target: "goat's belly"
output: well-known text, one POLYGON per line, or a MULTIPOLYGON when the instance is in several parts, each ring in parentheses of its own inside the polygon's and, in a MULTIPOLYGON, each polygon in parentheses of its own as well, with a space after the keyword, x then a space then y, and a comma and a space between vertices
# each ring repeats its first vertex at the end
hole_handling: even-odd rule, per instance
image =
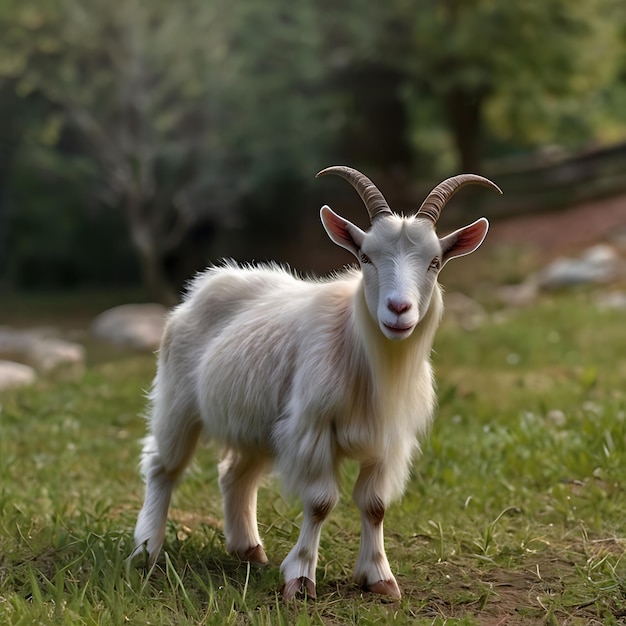
POLYGON ((271 433, 274 421, 272 414, 258 410, 252 413, 236 405, 223 407, 216 403, 208 403, 202 412, 201 416, 206 436, 223 444, 230 448, 239 449, 257 449, 268 455, 273 455, 273 449, 271 433))
POLYGON ((272 430, 281 410, 278 395, 260 385, 258 380, 243 380, 239 378, 228 379, 215 377, 205 381, 198 389, 198 404, 205 432, 208 437, 236 449, 252 448, 261 450, 266 454, 272 454, 273 450, 272 430))
POLYGON ((279 354, 263 348, 263 338, 244 336, 238 344, 230 335, 215 339, 206 351, 196 378, 197 403, 208 436, 221 441, 232 447, 254 447, 268 451, 273 447, 272 430, 283 411, 291 387, 289 349, 279 354))

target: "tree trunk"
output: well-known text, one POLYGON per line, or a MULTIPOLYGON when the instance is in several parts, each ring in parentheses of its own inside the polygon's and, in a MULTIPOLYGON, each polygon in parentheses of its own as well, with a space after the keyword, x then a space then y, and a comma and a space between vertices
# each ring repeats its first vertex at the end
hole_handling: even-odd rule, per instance
POLYGON ((482 150, 482 112, 483 98, 482 94, 464 90, 460 88, 454 88, 444 96, 444 104, 449 127, 452 133, 457 153, 461 173, 479 173, 481 164, 482 150))
POLYGON ((126 203, 132 241, 138 256, 142 284, 151 298, 167 306, 171 306, 177 303, 178 299, 167 279, 162 262, 162 258, 150 226, 142 217, 142 204, 138 198, 131 194, 126 203))
POLYGON ((153 246, 137 246, 139 258, 141 278, 144 287, 151 298, 156 301, 167 306, 172 306, 176 304, 178 300, 165 274, 162 263, 162 259, 153 246))
POLYGON ((359 162, 390 170, 411 171, 413 152, 409 139, 409 121, 405 104, 401 96, 401 88, 407 76, 385 66, 366 62, 351 66, 335 75, 335 84, 338 89, 348 91, 354 99, 350 116, 337 137, 337 148, 340 158, 348 162, 359 162))

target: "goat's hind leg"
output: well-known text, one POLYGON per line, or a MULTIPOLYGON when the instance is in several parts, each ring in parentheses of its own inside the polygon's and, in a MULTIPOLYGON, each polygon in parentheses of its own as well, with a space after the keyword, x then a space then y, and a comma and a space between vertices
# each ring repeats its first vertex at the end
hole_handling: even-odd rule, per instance
POLYGON ((257 494, 259 481, 269 465, 269 459, 258 451, 242 451, 230 449, 219 465, 219 484, 224 498, 224 531, 226 538, 226 548, 229 553, 238 556, 241 560, 257 563, 267 563, 267 558, 258 531, 256 510, 257 506, 257 494))
POLYGON ((144 440, 141 462, 141 469, 146 485, 144 504, 139 514, 134 534, 135 548, 130 558, 139 565, 142 557, 147 557, 144 563, 149 566, 154 563, 161 549, 165 536, 167 515, 173 490, 193 455, 202 427, 198 420, 186 414, 172 413, 159 421, 153 420, 151 424, 151 432, 144 440))

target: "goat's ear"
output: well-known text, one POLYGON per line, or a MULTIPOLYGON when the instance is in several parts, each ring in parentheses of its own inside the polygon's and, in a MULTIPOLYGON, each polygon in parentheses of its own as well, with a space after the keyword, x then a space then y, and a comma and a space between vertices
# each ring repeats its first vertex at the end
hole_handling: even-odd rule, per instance
POLYGON ((475 251, 482 243, 486 236, 488 230, 489 224, 486 218, 480 218, 479 220, 444 237, 440 241, 442 249, 442 265, 452 258, 469 254, 475 251))
POLYGON ((321 221, 331 240, 335 243, 351 252, 357 257, 366 233, 355 225, 335 213, 327 206, 323 206, 320 212, 321 221))

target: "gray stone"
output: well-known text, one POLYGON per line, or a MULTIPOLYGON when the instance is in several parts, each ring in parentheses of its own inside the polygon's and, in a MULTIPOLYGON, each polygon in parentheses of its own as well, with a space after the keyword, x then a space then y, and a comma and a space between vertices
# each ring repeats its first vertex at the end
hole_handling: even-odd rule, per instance
POLYGON ((155 350, 159 347, 164 327, 167 310, 163 305, 149 303, 147 304, 130 304, 118 306, 101 313, 91 324, 91 333, 98 338, 119 345, 126 346, 141 350, 155 350))
POLYGON ((37 377, 35 370, 30 366, 20 363, 4 360, 0 360, 0 391, 15 388, 32 385, 36 381, 37 377))
POLYGON ((27 353, 28 361, 33 364, 40 373, 65 378, 79 378, 84 373, 85 365, 85 350, 82 345, 60 339, 50 338, 32 342, 27 353))
POLYGON ((626 310, 626 292, 620 291, 599 294, 596 298, 595 303, 598 309, 603 310, 615 309, 620 310, 626 310))
POLYGON ((445 294, 444 298, 445 302, 444 311, 447 319, 452 321, 467 330, 473 330, 481 326, 488 318, 488 316, 483 306, 475 300, 459 292, 451 292, 445 294))
POLYGON ((554 289, 592 283, 606 283, 616 278, 620 264, 619 256, 613 247, 606 244, 599 244, 585 251, 580 258, 567 258, 563 257, 555 260, 537 276, 540 289, 554 289))
POLYGON ((46 328, 35 328, 24 330, 20 330, 8 327, 0 327, 0 358, 29 365, 41 374, 65 378, 74 378, 79 377, 83 374, 85 365, 85 351, 82 345, 54 337, 54 330, 46 328))
POLYGON ((497 295, 504 305, 511 308, 519 308, 527 306, 535 301, 539 291, 536 277, 532 276, 522 283, 515 285, 506 285, 497 289, 497 295))

